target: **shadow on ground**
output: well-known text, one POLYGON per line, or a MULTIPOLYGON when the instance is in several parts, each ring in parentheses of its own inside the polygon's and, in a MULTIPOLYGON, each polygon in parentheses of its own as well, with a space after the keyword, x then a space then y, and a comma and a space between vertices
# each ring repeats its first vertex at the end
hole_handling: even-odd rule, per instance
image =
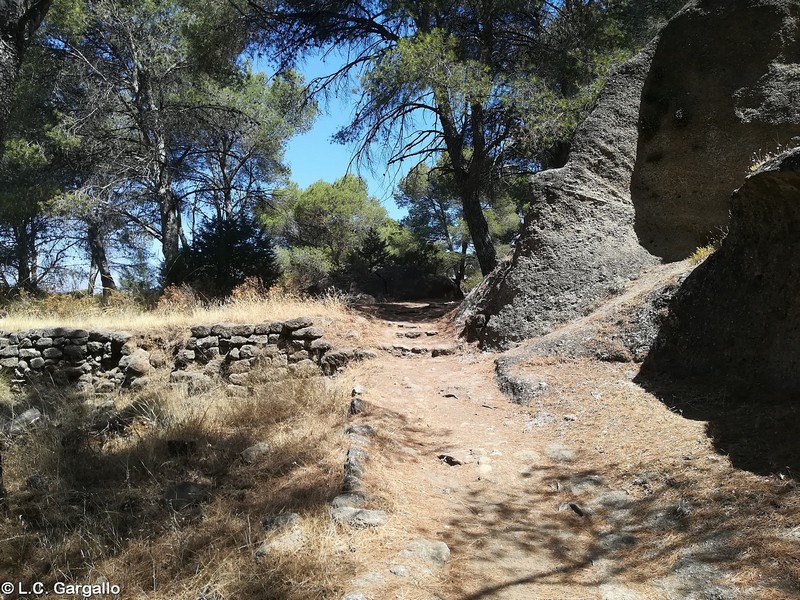
POLYGON ((794 478, 800 477, 800 410, 793 399, 773 398, 765 391, 760 397, 750 393, 746 396, 738 396, 724 391, 725 385, 696 380, 676 381, 652 369, 643 369, 634 381, 657 398, 673 411, 689 419, 707 422, 706 431, 718 452, 729 457, 733 466, 761 475, 777 475, 794 478))
MULTIPOLYGON (((764 523, 776 524, 770 513, 797 511, 794 486, 774 485, 739 491, 719 480, 713 498, 698 497, 695 490, 698 477, 707 481, 721 476, 712 466, 687 478, 664 473, 649 473, 633 484, 637 489, 631 495, 604 487, 605 473, 560 465, 537 468, 537 477, 524 497, 509 493, 498 501, 496 489, 491 491, 491 503, 477 490, 465 499, 464 509, 451 519, 445 541, 451 548, 470 549, 486 571, 484 578, 480 565, 470 567, 479 576, 455 580, 450 597, 468 600, 526 597, 548 597, 566 590, 586 590, 586 597, 594 597, 601 585, 616 591, 614 597, 638 597, 632 592, 639 586, 664 598, 735 598, 740 590, 758 584, 758 598, 794 598, 800 588, 800 573, 789 565, 798 557, 793 529, 765 528, 764 523), (477 590, 475 580, 485 581, 477 590)), ((624 472, 626 464, 611 464, 602 470, 607 473, 624 472)))
MULTIPOLYGON (((328 504, 341 490, 341 467, 318 450, 340 437, 343 425, 318 430, 303 441, 272 444, 270 454, 246 464, 241 451, 263 440, 264 428, 291 427, 305 406, 292 407, 288 394, 276 399, 274 411, 265 399, 264 411, 253 412, 240 398, 241 411, 222 424, 211 423, 202 412, 197 419, 175 422, 159 414, 157 397, 141 403, 124 426, 99 428, 82 395, 60 388, 31 385, 15 403, 22 407, 35 407, 43 413, 41 420, 14 437, 3 436, 7 496, 0 509, 0 572, 28 586, 39 580, 49 587, 58 581, 88 583, 102 576, 112 583, 122 585, 125 598, 141 593, 172 594, 176 587, 186 590, 206 588, 197 598, 222 598, 209 590, 219 583, 231 597, 307 599, 338 593, 334 582, 324 574, 330 568, 312 555, 293 558, 294 569, 304 571, 309 588, 287 583, 281 555, 255 560, 252 553, 265 536, 260 520, 275 513, 296 512, 303 516, 327 514, 328 504), (178 507, 170 500, 170 488, 183 484, 173 496, 182 503, 178 507), (236 578, 224 573, 242 571, 236 578)), ((213 389, 190 398, 192 402, 213 401, 214 394, 225 397, 225 390, 213 389)))
POLYGON ((418 302, 389 302, 355 306, 354 309, 362 314, 388 321, 406 321, 414 323, 432 322, 439 319, 459 306, 459 301, 454 301, 444 300, 440 301, 431 301, 426 303, 418 302))

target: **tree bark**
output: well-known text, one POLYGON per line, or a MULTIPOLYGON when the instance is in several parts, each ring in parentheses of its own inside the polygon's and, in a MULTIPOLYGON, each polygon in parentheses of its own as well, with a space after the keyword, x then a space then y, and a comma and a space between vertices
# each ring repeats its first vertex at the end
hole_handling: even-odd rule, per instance
POLYGON ((455 283, 457 288, 461 293, 462 289, 462 284, 465 278, 468 246, 468 241, 464 240, 461 245, 459 265, 457 270, 455 283))
POLYGON ((179 207, 174 195, 171 190, 166 190, 159 196, 161 223, 162 245, 162 251, 167 269, 172 267, 179 255, 179 251, 180 231, 181 227, 180 222, 179 207))
POLYGON ((14 226, 14 237, 17 266, 17 288, 29 291, 33 291, 32 276, 30 268, 31 260, 29 252, 29 247, 27 226, 24 222, 14 226))
POLYGON ((496 250, 480 200, 480 185, 468 177, 461 184, 461 198, 463 205, 464 218, 467 224, 478 261, 481 269, 482 275, 486 276, 493 270, 497 262, 496 250))
POLYGON ((92 264, 98 271, 100 276, 103 298, 107 298, 111 292, 117 290, 108 262, 105 247, 98 225, 95 223, 88 223, 87 235, 92 264))
POLYGON ((481 205, 481 185, 485 170, 483 166, 486 160, 481 115, 476 113, 476 106, 472 104, 473 141, 470 160, 465 159, 464 139, 455 125, 452 108, 445 93, 436 93, 436 99, 439 106, 439 117, 442 128, 442 136, 454 170, 454 177, 462 204, 464 219, 467 225, 483 276, 487 276, 497 264, 496 252, 487 221, 481 205))
MULTIPOLYGON (((20 63, 20 55, 16 48, 7 41, 4 37, 0 37, 0 142, 4 137, 11 109, 13 94, 20 63)), ((0 157, 4 149, 0 144, 0 157)))

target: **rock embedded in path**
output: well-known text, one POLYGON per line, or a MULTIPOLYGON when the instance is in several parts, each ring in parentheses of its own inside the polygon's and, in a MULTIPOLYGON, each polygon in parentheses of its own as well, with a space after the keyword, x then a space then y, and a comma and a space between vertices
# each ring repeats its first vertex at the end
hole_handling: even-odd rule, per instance
POLYGON ((266 541, 259 546, 255 553, 255 558, 258 559, 273 553, 291 553, 296 552, 304 547, 307 541, 307 536, 299 525, 294 524, 284 531, 282 530, 266 541))
POLYGON ((360 397, 354 397, 351 401, 349 406, 348 413, 351 416, 356 416, 361 414, 365 412, 367 408, 367 402, 360 397))
POLYGON ((450 548, 443 542, 434 540, 422 539, 416 539, 409 543, 398 555, 404 559, 420 561, 438 566, 442 566, 450 559, 451 553, 450 548))
POLYGON ((298 526, 300 521, 300 515, 297 513, 281 513, 277 514, 269 515, 262 519, 261 523, 263 531, 272 531, 285 528, 291 526, 298 526))
POLYGON ((411 572, 407 566, 400 564, 392 564, 389 568, 389 572, 399 577, 406 577, 410 576, 411 572))
POLYGON ((376 527, 383 525, 387 522, 388 518, 384 510, 371 510, 365 509, 342 506, 331 509, 331 516, 335 522, 358 529, 376 527))
POLYGON ((272 449, 270 444, 266 442, 261 442, 247 448, 241 452, 240 456, 245 464, 251 464, 263 456, 270 453, 272 449))
POLYGON ((13 418, 7 426, 8 435, 19 435, 42 418, 42 414, 37 408, 30 408, 13 418))
POLYGON ((370 496, 366 493, 362 491, 351 491, 337 496, 330 504, 335 508, 340 508, 344 507, 353 508, 363 508, 370 500, 370 496))
POLYGON ((346 434, 353 434, 361 436, 375 436, 375 431, 373 427, 367 424, 357 424, 349 426, 346 430, 346 434))
POLYGON ((576 457, 576 452, 560 443, 553 443, 546 448, 545 453, 551 460, 561 463, 569 463, 574 461, 576 457))

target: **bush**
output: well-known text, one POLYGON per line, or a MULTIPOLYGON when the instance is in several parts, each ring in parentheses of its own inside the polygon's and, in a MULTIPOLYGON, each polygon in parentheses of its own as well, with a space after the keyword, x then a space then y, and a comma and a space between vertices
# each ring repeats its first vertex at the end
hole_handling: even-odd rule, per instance
POLYGON ((332 264, 324 250, 306 246, 301 246, 288 249, 280 249, 278 259, 283 275, 283 285, 290 290, 304 292, 316 286, 328 278, 333 268, 332 264))
POLYGON ((244 218, 236 220, 211 220, 200 229, 191 248, 185 249, 173 264, 162 270, 164 283, 176 285, 187 284, 206 297, 215 298, 229 297, 234 289, 250 278, 255 278, 267 289, 280 275, 275 252, 271 240, 265 231, 251 219, 244 218))

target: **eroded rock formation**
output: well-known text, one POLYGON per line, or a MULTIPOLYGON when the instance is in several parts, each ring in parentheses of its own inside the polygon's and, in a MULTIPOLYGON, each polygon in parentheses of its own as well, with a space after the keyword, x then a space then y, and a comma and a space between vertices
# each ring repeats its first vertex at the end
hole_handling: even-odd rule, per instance
POLYGON ((647 267, 660 261, 683 260, 699 247, 723 236, 728 224, 729 198, 749 171, 753 153, 769 153, 779 144, 797 145, 800 138, 800 0, 693 0, 669 23, 648 50, 615 71, 593 111, 579 131, 566 167, 544 172, 533 177, 533 202, 514 253, 466 299, 459 314, 467 339, 480 341, 483 347, 505 349, 519 341, 548 333, 556 326, 582 316, 608 296, 618 293, 647 267))
POLYGON ((800 135, 800 3, 796 0, 693 0, 662 31, 642 93, 638 153, 631 191, 636 211, 636 230, 645 249, 669 261, 685 259, 698 247, 720 238, 728 224, 729 199, 733 191, 741 185, 755 152, 764 154, 800 135))
POLYGON ((533 202, 514 253, 468 296, 459 313, 466 326, 466 337, 480 340, 484 347, 505 348, 520 340, 548 332, 555 325, 585 314, 601 299, 620 290, 646 267, 657 263, 656 259, 640 246, 633 228, 634 211, 630 196, 631 176, 636 158, 638 111, 638 100, 652 58, 652 47, 616 70, 610 77, 596 107, 579 129, 567 166, 538 174, 533 180, 533 202))
POLYGON ((700 376, 732 394, 763 394, 767 401, 776 393, 800 393, 800 305, 798 301, 800 284, 800 149, 794 149, 769 162, 748 178, 732 198, 730 232, 719 250, 711 256, 688 277, 675 298, 668 318, 644 367, 645 373, 662 372, 679 377, 700 376))

